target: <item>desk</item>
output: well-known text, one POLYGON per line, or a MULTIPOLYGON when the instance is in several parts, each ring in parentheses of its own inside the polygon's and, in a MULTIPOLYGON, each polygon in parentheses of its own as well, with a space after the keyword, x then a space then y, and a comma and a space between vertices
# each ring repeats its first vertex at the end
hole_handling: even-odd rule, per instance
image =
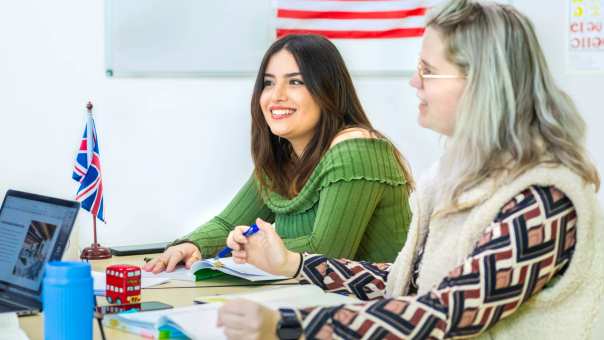
MULTIPOLYGON (((280 284, 251 286, 247 283, 237 278, 223 277, 199 282, 189 282, 179 281, 171 282, 152 288, 142 289, 141 296, 142 301, 159 301, 167 303, 177 307, 191 305, 194 298, 203 295, 214 295, 231 293, 246 292, 254 290, 264 290, 280 284), (230 287, 223 287, 228 284, 230 287), (239 287, 232 285, 240 285, 239 287)), ((31 340, 43 340, 43 315, 36 315, 34 316, 25 316, 19 318, 20 325, 31 340)), ((141 266, 144 264, 144 255, 136 255, 134 256, 114 257, 108 260, 91 261, 91 266, 93 271, 104 271, 106 267, 111 264, 129 264, 141 266)), ((132 334, 109 328, 104 328, 105 332, 106 338, 111 340, 118 339, 138 339, 142 338, 132 334)), ((94 339, 101 339, 100 333, 96 320, 94 323, 93 335, 94 339)), ((98 297, 99 304, 106 304, 104 297, 98 297)), ((278 282, 285 284, 290 284, 296 281, 292 280, 278 282)))

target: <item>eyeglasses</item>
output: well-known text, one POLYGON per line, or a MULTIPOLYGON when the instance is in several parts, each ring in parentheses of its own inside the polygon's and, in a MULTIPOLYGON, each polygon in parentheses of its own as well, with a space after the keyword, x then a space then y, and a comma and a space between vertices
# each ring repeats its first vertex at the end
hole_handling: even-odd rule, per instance
POLYGON ((420 61, 417 66, 417 71, 420 81, 422 89, 424 86, 425 79, 464 79, 467 77, 464 75, 447 75, 429 74, 431 73, 426 74, 426 71, 424 66, 420 61))

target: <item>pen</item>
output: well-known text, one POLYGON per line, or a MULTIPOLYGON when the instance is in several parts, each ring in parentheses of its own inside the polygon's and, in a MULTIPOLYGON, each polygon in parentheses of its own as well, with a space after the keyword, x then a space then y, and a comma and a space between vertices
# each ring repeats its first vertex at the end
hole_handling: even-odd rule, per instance
MULTIPOLYGON (((248 237, 258 232, 259 230, 258 226, 256 224, 252 224, 243 234, 243 236, 248 237)), ((227 246, 226 246, 217 254, 215 258, 220 258, 225 257, 231 253, 232 249, 227 246)))

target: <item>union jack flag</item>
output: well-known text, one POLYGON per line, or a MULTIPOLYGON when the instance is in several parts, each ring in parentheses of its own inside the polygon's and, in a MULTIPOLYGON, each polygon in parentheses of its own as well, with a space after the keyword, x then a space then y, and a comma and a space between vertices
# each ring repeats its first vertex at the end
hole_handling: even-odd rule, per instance
POLYGON ((94 121, 91 110, 91 104, 89 107, 86 125, 75 161, 72 177, 75 181, 79 182, 80 186, 76 195, 76 200, 81 201, 81 207, 89 212, 94 216, 104 222, 103 187, 101 177, 101 169, 98 142, 94 121))

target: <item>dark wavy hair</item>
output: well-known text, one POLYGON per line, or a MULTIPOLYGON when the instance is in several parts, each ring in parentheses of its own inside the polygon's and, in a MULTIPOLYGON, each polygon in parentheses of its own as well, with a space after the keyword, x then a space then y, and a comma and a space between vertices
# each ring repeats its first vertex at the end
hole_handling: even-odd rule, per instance
MULTIPOLYGON (((347 128, 362 128, 383 139, 385 137, 372 127, 361 105, 344 61, 336 47, 327 39, 318 35, 288 35, 272 43, 263 58, 255 82, 251 103, 252 126, 251 131, 251 145, 256 177, 260 184, 262 192, 267 189, 288 198, 293 197, 298 194, 338 133, 347 128), (285 138, 280 138, 272 133, 264 117, 260 104, 260 98, 263 91, 266 68, 272 56, 284 49, 291 53, 297 63, 305 85, 320 109, 320 117, 313 136, 299 159, 295 154, 291 144, 285 138)), ((412 178, 408 166, 396 148, 392 146, 393 152, 398 159, 407 181, 407 191, 412 189, 412 178)))

